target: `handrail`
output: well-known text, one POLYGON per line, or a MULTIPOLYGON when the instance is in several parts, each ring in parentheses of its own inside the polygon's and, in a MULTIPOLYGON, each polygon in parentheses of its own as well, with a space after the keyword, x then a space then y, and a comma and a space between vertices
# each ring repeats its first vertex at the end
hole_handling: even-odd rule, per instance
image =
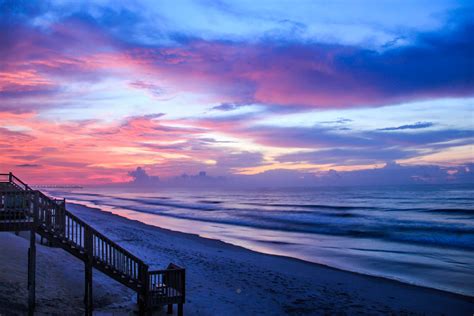
POLYGON ((81 225, 88 226, 88 228, 93 234, 102 239, 108 243, 113 244, 116 248, 120 250, 120 251, 127 252, 129 256, 135 260, 145 264, 142 260, 137 257, 129 252, 125 249, 111 240, 107 237, 95 229, 78 217, 70 212, 66 210, 65 211, 66 215, 70 217, 75 221, 81 224, 81 225))
POLYGON ((20 183, 22 185, 28 190, 33 190, 30 187, 18 178, 12 174, 11 173, 12 177, 12 180, 16 180, 16 182, 20 183))
POLYGON ((10 182, 16 185, 22 189, 28 191, 32 191, 32 189, 26 184, 10 172, 9 174, 9 178, 10 182))

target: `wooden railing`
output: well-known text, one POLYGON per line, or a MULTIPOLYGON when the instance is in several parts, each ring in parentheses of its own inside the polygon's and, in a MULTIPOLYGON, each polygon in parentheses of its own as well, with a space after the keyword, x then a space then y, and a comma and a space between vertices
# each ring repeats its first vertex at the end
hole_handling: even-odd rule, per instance
POLYGON ((60 232, 64 232, 65 218, 66 220, 65 212, 65 208, 59 205, 52 199, 48 197, 39 191, 31 191, 33 195, 35 195, 38 205, 36 217, 39 224, 46 228, 50 230, 54 230, 60 232))
POLYGON ((32 222, 36 218, 38 225, 43 231, 47 233, 47 238, 51 239, 52 236, 67 242, 67 244, 84 253, 90 253, 94 260, 105 267, 116 273, 121 273, 126 275, 135 282, 142 283, 140 276, 140 271, 148 270, 148 266, 141 260, 119 245, 114 242, 104 235, 73 214, 66 210, 64 200, 58 200, 50 198, 38 191, 28 190, 12 190, 10 191, 0 190, 0 212, 2 222, 21 224, 24 222, 32 222), (38 206, 35 211, 33 206, 36 198, 38 206))
POLYGON ((114 268, 115 270, 128 276, 133 280, 142 281, 140 278, 140 272, 149 267, 144 262, 127 251, 118 245, 113 243, 104 236, 96 232, 92 232, 93 256, 95 260, 99 260, 109 266, 114 268))
POLYGON ((7 222, 13 225, 30 224, 34 225, 36 232, 59 245, 68 251, 84 260, 90 260, 93 266, 125 285, 137 291, 146 306, 150 307, 171 304, 178 304, 178 314, 182 315, 182 305, 185 299, 185 270, 171 263, 166 270, 148 271, 149 267, 144 262, 73 214, 66 210, 66 203, 64 199, 60 200, 50 198, 41 192, 32 189, 15 176, 10 174, 0 174, 0 183, 9 184, 12 188, 0 190, 0 223, 7 222))
POLYGON ((34 222, 33 205, 30 192, 14 190, 9 191, 3 190, 0 193, 0 226, 6 227, 10 230, 21 230, 30 226, 34 222))
POLYGON ((10 172, 11 173, 4 174, 0 174, 0 182, 5 183, 9 183, 14 186, 22 190, 31 190, 31 188, 26 184, 15 176, 10 172))
POLYGON ((157 306, 167 304, 175 304, 184 303, 185 299, 185 270, 171 263, 166 270, 149 271, 150 278, 149 283, 149 295, 150 305, 157 306))
POLYGON ((100 264, 102 269, 107 269, 116 274, 122 274, 128 277, 127 283, 135 283, 134 288, 142 286, 143 280, 140 278, 139 271, 147 270, 148 266, 141 260, 120 246, 76 216, 65 209, 65 204, 63 200, 53 200, 44 196, 40 196, 39 221, 44 227, 52 233, 64 238, 69 245, 87 254, 91 255, 96 264, 100 264))

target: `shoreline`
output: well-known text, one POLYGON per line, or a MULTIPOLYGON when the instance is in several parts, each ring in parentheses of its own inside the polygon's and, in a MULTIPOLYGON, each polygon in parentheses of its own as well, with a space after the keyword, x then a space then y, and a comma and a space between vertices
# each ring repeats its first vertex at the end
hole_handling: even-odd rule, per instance
POLYGON ((448 295, 458 296, 463 299, 474 301, 474 295, 472 296, 465 294, 422 285, 414 283, 405 282, 397 279, 348 270, 328 265, 322 263, 314 262, 294 257, 283 255, 261 252, 242 246, 233 244, 222 240, 200 236, 199 234, 183 232, 162 227, 142 222, 138 220, 124 217, 109 211, 104 210, 99 207, 93 207, 74 202, 68 204, 89 209, 98 212, 104 213, 108 216, 112 216, 139 224, 153 229, 157 229, 174 234, 181 234, 189 236, 193 238, 198 238, 214 242, 221 244, 225 247, 234 247, 257 254, 266 256, 277 257, 302 263, 330 269, 341 272, 355 274, 364 277, 375 278, 382 281, 395 282, 404 285, 417 287, 421 289, 436 291, 448 295))
MULTIPOLYGON (((69 203, 67 208, 150 265, 150 269, 159 269, 172 262, 184 267, 187 272, 187 300, 185 306, 185 315, 301 315, 358 314, 385 315, 389 314, 470 315, 474 312, 474 297, 403 283, 399 281, 347 271, 295 258, 261 253, 217 240, 155 226, 95 208, 69 203)), ((80 261, 60 249, 38 245, 37 315, 55 314, 61 311, 69 315, 81 315, 83 311, 83 266, 80 261)), ((6 311, 16 314, 23 314, 26 306, 26 260, 27 242, 25 237, 5 233, 0 235, 2 246, 0 252, 0 313, 6 311)), ((93 271, 94 311, 95 315, 132 315, 136 309, 134 293, 99 272, 93 271)), ((157 315, 166 315, 164 311, 157 315)))
MULTIPOLYGON (((388 300, 398 301, 394 306, 387 305, 387 310, 396 314, 405 311, 417 313, 443 314, 457 314, 464 312, 474 313, 474 297, 427 287, 405 283, 400 281, 348 271, 291 257, 261 253, 219 240, 202 237, 196 234, 181 232, 155 226, 137 220, 129 219, 111 212, 102 210, 98 207, 94 208, 84 206, 80 204, 74 204, 73 211, 80 216, 93 215, 113 219, 113 223, 120 222, 126 225, 134 226, 139 229, 156 231, 170 238, 178 238, 180 242, 189 240, 221 252, 237 252, 239 256, 255 257, 259 261, 268 261, 270 265, 279 265, 287 269, 302 270, 307 270, 303 277, 321 281, 321 275, 328 275, 328 282, 326 286, 330 287, 332 282, 337 288, 341 281, 356 282, 355 289, 346 289, 346 293, 370 290, 369 299, 386 293, 388 300), (403 306, 402 299, 396 300, 397 295, 402 296, 404 301, 410 296, 416 297, 414 305, 403 306), (432 302, 434 296, 441 303, 433 309, 432 302), (419 304, 424 301, 424 297, 430 297, 431 303, 419 304), (386 291, 379 292, 379 287, 389 287, 386 291)), ((192 262, 183 261, 178 263, 186 268, 188 272, 188 280, 193 278, 191 274, 193 269, 192 262)), ((312 308, 304 307, 308 312, 291 312, 291 308, 285 313, 292 314, 312 314, 312 308)), ((345 306, 337 299, 337 294, 335 299, 338 305, 345 306)), ((359 304, 350 303, 347 307, 354 307, 359 304)), ((377 310, 368 311, 362 308, 366 312, 381 313, 377 310)), ((338 313, 345 309, 335 308, 338 313)), ((234 261, 236 256, 231 256, 234 261)), ((140 256, 140 252, 134 253, 140 256)), ((336 291, 340 294, 340 288, 336 291)), ((149 263, 153 264, 153 259, 149 263)))

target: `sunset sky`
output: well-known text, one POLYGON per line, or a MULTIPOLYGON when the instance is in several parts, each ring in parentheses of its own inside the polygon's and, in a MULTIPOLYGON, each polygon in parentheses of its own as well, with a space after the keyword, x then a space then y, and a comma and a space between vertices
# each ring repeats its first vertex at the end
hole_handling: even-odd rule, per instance
POLYGON ((371 169, 393 162, 403 165, 461 166, 473 161, 474 125, 474 1, 468 1, 225 1, 58 1, 0 1, 0 173, 12 171, 27 181, 38 183, 103 183, 129 181, 128 172, 141 165, 149 174, 164 178, 184 173, 193 174, 204 171, 211 175, 254 174, 280 169, 318 173, 333 169, 339 171, 371 169))

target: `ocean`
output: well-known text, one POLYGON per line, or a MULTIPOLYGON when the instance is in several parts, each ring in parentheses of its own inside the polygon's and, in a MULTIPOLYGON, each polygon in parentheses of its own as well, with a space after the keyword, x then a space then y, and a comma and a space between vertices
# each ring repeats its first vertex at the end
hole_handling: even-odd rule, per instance
POLYGON ((160 189, 144 192, 136 189, 112 188, 79 189, 61 192, 55 190, 52 195, 64 197, 70 202, 103 209, 122 216, 160 227, 219 240, 260 252, 291 257, 350 271, 393 279, 408 283, 474 296, 474 185, 420 185, 415 186, 351 187, 239 190, 214 190, 160 189))

